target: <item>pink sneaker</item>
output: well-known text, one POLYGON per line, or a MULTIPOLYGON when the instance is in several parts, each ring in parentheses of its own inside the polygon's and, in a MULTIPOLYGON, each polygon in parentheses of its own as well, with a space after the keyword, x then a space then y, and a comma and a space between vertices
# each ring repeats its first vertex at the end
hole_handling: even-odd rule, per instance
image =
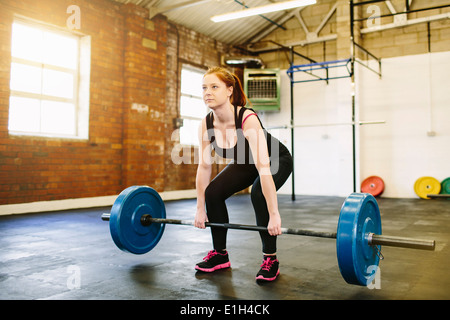
POLYGON ((269 281, 274 281, 277 277, 279 274, 279 262, 275 257, 265 256, 263 262, 259 271, 256 276, 256 280, 269 281))
POLYGON ((212 272, 220 269, 229 268, 230 264, 228 254, 227 252, 223 254, 216 251, 216 250, 212 250, 208 252, 207 256, 203 259, 204 261, 197 264, 196 263, 195 269, 200 271, 207 272, 212 272))

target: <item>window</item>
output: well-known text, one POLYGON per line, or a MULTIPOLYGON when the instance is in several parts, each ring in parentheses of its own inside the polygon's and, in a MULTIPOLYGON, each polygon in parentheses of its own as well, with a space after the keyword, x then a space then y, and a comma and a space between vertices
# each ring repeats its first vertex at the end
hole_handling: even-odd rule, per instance
POLYGON ((10 133, 18 134, 88 139, 88 130, 89 62, 86 48, 89 52, 89 39, 66 32, 32 23, 17 20, 12 24, 10 94, 9 121, 8 128, 10 133))
POLYGON ((205 116, 207 112, 207 108, 203 102, 202 93, 202 79, 205 72, 204 70, 198 69, 188 66, 183 66, 181 72, 181 88, 180 111, 180 117, 183 118, 183 125, 180 129, 180 143, 184 145, 191 145, 198 146, 198 128, 202 120, 205 116))

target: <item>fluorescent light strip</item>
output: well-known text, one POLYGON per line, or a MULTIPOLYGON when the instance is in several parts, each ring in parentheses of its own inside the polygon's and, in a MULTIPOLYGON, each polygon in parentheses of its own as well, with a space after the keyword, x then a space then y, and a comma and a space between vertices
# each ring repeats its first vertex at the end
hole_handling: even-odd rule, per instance
POLYGON ((276 3, 271 4, 263 6, 246 9, 241 10, 225 14, 217 15, 210 18, 213 22, 219 22, 246 17, 257 15, 260 15, 266 13, 295 8, 315 4, 317 0, 297 0, 295 1, 288 1, 276 3))

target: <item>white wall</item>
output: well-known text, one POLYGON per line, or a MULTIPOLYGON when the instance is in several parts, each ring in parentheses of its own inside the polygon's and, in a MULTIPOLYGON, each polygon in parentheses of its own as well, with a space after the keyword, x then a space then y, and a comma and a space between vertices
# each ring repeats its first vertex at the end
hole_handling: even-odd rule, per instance
POLYGON ((413 198, 417 197, 414 191, 414 183, 420 176, 431 176, 441 181, 450 176, 450 52, 444 52, 387 59, 382 61, 383 75, 381 80, 366 70, 359 70, 358 83, 358 97, 361 117, 368 118, 381 118, 387 121, 386 125, 361 127, 361 176, 378 175, 385 181, 385 190, 382 196, 389 197, 413 198), (436 133, 434 137, 427 135, 429 131, 436 133))
MULTIPOLYGON (((294 129, 295 153, 295 194, 346 196, 353 191, 352 144, 352 136, 351 125, 345 126, 302 127, 294 129)), ((328 85, 323 81, 298 83, 294 85, 294 121, 296 125, 325 123, 351 123, 351 86, 349 78, 330 81, 328 85)), ((290 82, 285 69, 282 73, 281 109, 279 113, 267 113, 262 116, 263 123, 267 127, 290 123, 290 82)), ((290 129, 270 130, 276 136, 291 149, 290 129)), ((279 193, 291 194, 291 180, 288 180, 279 193)), ((295 81, 312 78, 299 72, 295 74, 295 81)), ((346 71, 335 69, 333 73, 346 73, 346 71)))
MULTIPOLYGON (((450 175, 450 87, 448 79, 450 75, 450 52, 382 59, 383 79, 356 64, 356 92, 357 120, 386 120, 386 124, 359 126, 357 132, 357 192, 362 180, 371 175, 379 175, 385 182, 384 197, 416 198, 413 187, 416 178, 427 175, 433 176, 440 181, 450 175), (426 134, 431 130, 437 134, 431 137, 426 134)), ((295 129, 295 194, 346 196, 353 191, 352 148, 351 125, 341 126, 308 127, 295 129)), ((324 82, 310 82, 294 84, 294 124, 338 123, 351 122, 351 83, 348 79, 331 80, 328 85, 324 82)), ((261 117, 266 127, 290 123, 290 82, 284 69, 282 73, 282 83, 281 110, 277 113, 265 113, 261 117)), ((270 130, 274 135, 279 137, 290 149, 290 129, 270 130)), ((285 194, 291 194, 291 179, 278 192, 285 194)), ((296 80, 306 76, 301 73, 295 73, 296 80)), ((340 68, 331 72, 346 73, 345 69, 340 68)))

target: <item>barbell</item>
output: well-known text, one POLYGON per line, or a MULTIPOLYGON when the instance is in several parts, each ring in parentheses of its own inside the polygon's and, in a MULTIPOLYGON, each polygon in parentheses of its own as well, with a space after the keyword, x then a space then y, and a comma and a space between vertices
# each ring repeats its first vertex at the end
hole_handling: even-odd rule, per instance
MULTIPOLYGON (((382 235, 382 230, 380 212, 376 199, 370 194, 362 193, 353 193, 345 199, 341 209, 336 233, 292 228, 282 228, 282 234, 298 235, 336 239, 336 247, 338 264, 342 276, 347 283, 352 284, 366 286, 373 281, 380 261, 382 257, 380 245, 426 250, 435 250, 435 241, 382 235)), ((143 254, 152 250, 162 237, 166 224, 194 225, 194 221, 166 219, 166 212, 164 203, 157 191, 147 186, 132 186, 122 191, 114 202, 110 213, 102 213, 102 220, 109 221, 110 231, 113 241, 119 249, 135 254, 143 254)), ((206 226, 211 227, 268 232, 266 227, 236 224, 207 222, 206 226)))

